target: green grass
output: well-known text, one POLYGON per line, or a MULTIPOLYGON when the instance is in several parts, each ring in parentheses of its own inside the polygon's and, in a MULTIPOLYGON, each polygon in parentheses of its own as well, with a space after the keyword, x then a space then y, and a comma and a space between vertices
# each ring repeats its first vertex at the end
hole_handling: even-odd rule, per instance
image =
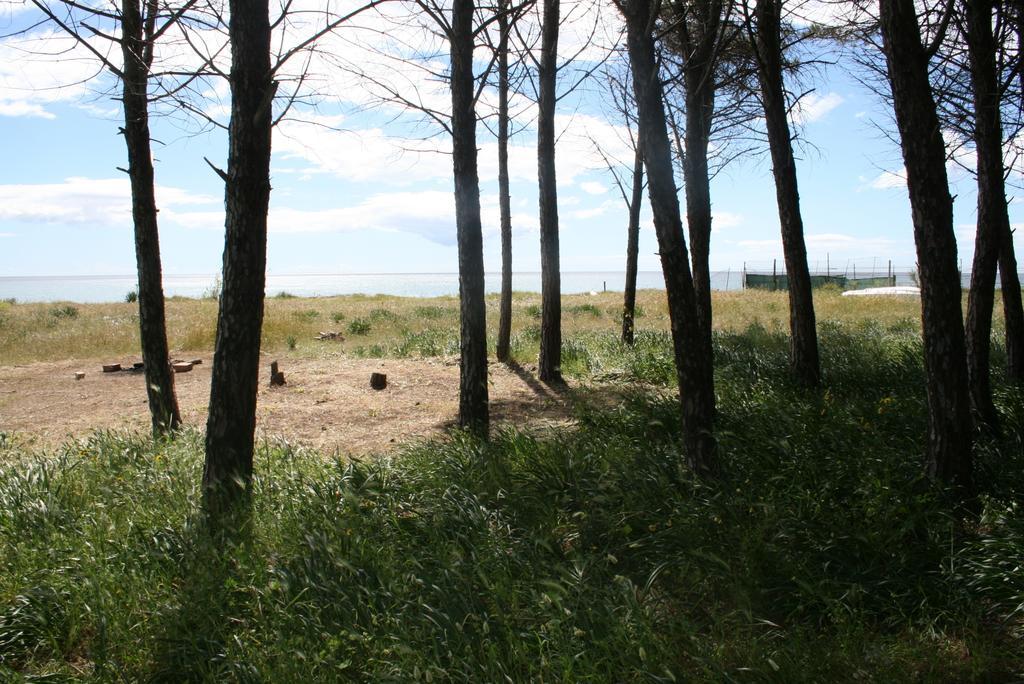
POLYGON ((284 443, 263 443, 257 451, 254 518, 250 532, 237 547, 214 550, 196 523, 202 464, 202 436, 187 432, 172 443, 108 432, 50 453, 33 453, 7 434, 0 441, 0 680, 187 681, 565 681, 937 682, 1010 681, 1024 678, 1024 449, 1024 391, 993 378, 1005 436, 978 443, 979 518, 963 523, 941 492, 921 478, 920 456, 926 424, 919 339, 912 325, 896 323, 830 323, 821 328, 826 392, 808 394, 786 378, 786 338, 765 325, 715 333, 720 479, 696 483, 680 464, 677 401, 667 332, 642 331, 633 350, 619 346, 614 333, 580 333, 568 347, 579 374, 625 380, 623 396, 609 399, 607 385, 577 391, 575 427, 548 432, 505 430, 486 444, 459 434, 370 461, 342 463, 284 443))
MULTIPOLYGON (((375 347, 386 349, 408 334, 444 336, 458 331, 458 300, 452 296, 429 299, 355 295, 338 297, 300 298, 284 292, 266 298, 261 348, 271 354, 289 349, 289 338, 299 341, 294 353, 305 358, 360 353, 375 347), (359 332, 348 332, 346 341, 317 342, 318 333, 330 329, 345 332, 353 323, 359 332)), ((114 357, 140 354, 137 303, 90 304, 0 302, 0 356, 7 364, 89 357, 114 357)), ((714 327, 721 332, 738 332, 756 325, 773 332, 788 329, 787 293, 748 290, 743 292, 713 292, 714 327)), ((913 298, 843 298, 837 291, 819 290, 814 294, 818 322, 848 324, 870 319, 885 327, 907 322, 917 330, 921 303, 913 298)), ((216 328, 217 300, 176 298, 167 300, 167 331, 172 354, 212 353, 216 328)), ((607 292, 594 295, 584 294, 563 296, 563 337, 605 339, 621 330, 622 293, 607 292)), ((521 343, 515 358, 523 364, 535 362, 538 348, 531 340, 541 317, 540 295, 528 293, 513 293, 512 331, 521 343)), ((638 293, 637 332, 656 334, 670 330, 664 292, 646 289, 638 293)), ((486 300, 490 344, 493 349, 497 330, 499 298, 494 294, 486 300)), ((997 300, 994 336, 1002 335, 1001 303, 997 300)))

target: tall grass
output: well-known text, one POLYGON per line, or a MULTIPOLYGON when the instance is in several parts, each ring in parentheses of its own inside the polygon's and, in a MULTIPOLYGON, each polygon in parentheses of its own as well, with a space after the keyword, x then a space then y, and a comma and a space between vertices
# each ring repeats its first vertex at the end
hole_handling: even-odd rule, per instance
MULTIPOLYGON (((373 349, 394 346, 394 340, 412 333, 429 337, 458 335, 458 301, 453 296, 427 299, 356 295, 339 297, 299 298, 286 294, 267 297, 262 346, 269 352, 285 351, 290 338, 297 341, 295 353, 303 357, 350 353, 365 354, 373 349), (345 333, 346 340, 326 343, 316 340, 319 332, 328 330, 345 333)), ((138 305, 127 303, 105 304, 33 304, 0 302, 0 356, 9 364, 88 357, 139 355, 138 305)), ((722 331, 742 331, 755 324, 773 332, 788 329, 788 306, 785 293, 746 291, 713 293, 715 328, 722 331)), ((918 300, 895 298, 842 298, 837 292, 819 291, 816 295, 817 320, 849 323, 869 319, 887 327, 907 320, 916 328, 920 313, 918 300)), ((214 299, 171 298, 167 305, 167 327, 171 349, 180 353, 213 351, 218 301, 214 299)), ((621 294, 610 292, 593 295, 568 295, 563 298, 563 326, 566 337, 615 334, 621 327, 621 294)), ((513 300, 513 335, 519 335, 520 362, 532 361, 538 348, 530 338, 539 322, 541 298, 536 294, 516 293, 513 300)), ((668 332, 669 324, 664 292, 649 290, 638 293, 638 332, 668 332)), ((493 346, 498 319, 498 297, 487 298, 489 332, 493 346)), ((1001 307, 996 305, 996 337, 1001 336, 1001 307)), ((409 354, 427 353, 412 349, 409 354)))
POLYGON ((460 433, 371 461, 335 461, 283 443, 262 443, 257 456, 253 525, 243 544, 214 549, 196 524, 202 441, 190 432, 171 442, 106 432, 51 453, 31 453, 7 435, 0 444, 0 677, 139 681, 938 681, 1013 681, 1024 677, 1024 509, 1019 505, 1024 479, 1024 392, 995 378, 1004 436, 979 442, 980 517, 966 523, 920 475, 925 418, 918 334, 898 324, 824 326, 822 340, 828 392, 808 393, 788 383, 784 333, 762 326, 716 334, 719 479, 695 482, 682 466, 668 334, 644 332, 634 350, 619 346, 613 333, 578 335, 574 353, 596 372, 629 380, 625 393, 608 398, 606 384, 578 393, 575 427, 548 432, 507 430, 482 443, 460 433))

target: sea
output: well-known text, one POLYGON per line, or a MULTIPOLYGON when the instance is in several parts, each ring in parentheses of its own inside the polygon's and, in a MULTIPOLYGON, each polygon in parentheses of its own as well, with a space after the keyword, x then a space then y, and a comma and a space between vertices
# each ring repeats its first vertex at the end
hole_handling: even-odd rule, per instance
MULTIPOLYGON (((283 292, 302 297, 360 294, 417 297, 453 296, 458 294, 458 273, 379 273, 375 274, 267 274, 266 296, 273 296, 283 292)), ((51 276, 0 276, 0 299, 14 299, 19 302, 50 302, 65 301, 83 303, 121 302, 138 286, 135 274, 123 275, 51 276)), ((624 290, 625 276, 623 272, 562 272, 560 289, 565 294, 624 290)), ((218 277, 213 274, 174 275, 165 274, 163 280, 165 295, 198 298, 211 295, 218 287, 218 277)), ((736 290, 742 288, 742 271, 738 269, 712 272, 712 287, 719 290, 736 290)), ((523 292, 541 292, 541 275, 538 271, 513 274, 513 290, 523 292)), ((661 271, 641 271, 637 277, 637 287, 641 289, 665 289, 661 271)), ((486 289, 488 293, 500 292, 500 273, 486 275, 486 289)))

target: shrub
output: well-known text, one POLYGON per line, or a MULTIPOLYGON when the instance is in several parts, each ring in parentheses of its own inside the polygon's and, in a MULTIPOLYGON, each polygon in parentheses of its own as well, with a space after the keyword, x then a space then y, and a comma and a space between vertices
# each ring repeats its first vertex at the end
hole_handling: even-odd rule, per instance
POLYGON ((75 306, 69 305, 64 305, 51 308, 50 311, 50 315, 57 319, 64 318, 71 319, 75 318, 79 315, 79 311, 75 306))
POLYGON ((574 315, 587 314, 593 317, 597 318, 601 317, 602 313, 600 309, 595 305, 590 303, 568 306, 568 312, 574 315))
POLYGON ((540 306, 535 304, 530 304, 525 307, 524 311, 526 315, 539 320, 542 315, 542 310, 540 306))
POLYGON ((130 290, 125 296, 125 302, 130 304, 138 302, 138 290, 130 290))
POLYGON ((290 335, 286 338, 286 342, 289 350, 295 350, 297 346, 297 341, 296 336, 290 335))
POLYGON ((449 311, 446 308, 438 306, 420 306, 414 310, 417 317, 425 319, 439 319, 445 317, 449 311))
POLYGON ((345 314, 340 311, 336 311, 331 313, 331 319, 334 323, 338 323, 342 322, 345 318, 345 314))
POLYGON ((355 318, 349 322, 347 329, 350 334, 357 335, 367 335, 371 329, 371 325, 369 321, 361 318, 355 318))

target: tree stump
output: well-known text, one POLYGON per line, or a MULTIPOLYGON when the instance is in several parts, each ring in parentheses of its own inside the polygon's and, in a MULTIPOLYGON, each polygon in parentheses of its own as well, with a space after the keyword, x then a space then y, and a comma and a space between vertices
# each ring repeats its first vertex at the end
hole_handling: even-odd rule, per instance
POLYGON ((383 373, 373 372, 370 377, 370 385, 373 390, 384 390, 387 386, 387 375, 383 373))
POLYGON ((279 371, 279 366, 278 361, 273 361, 270 368, 271 372, 269 385, 272 387, 285 385, 285 377, 283 372, 279 371))
POLYGON ((121 363, 113 363, 111 364, 103 364, 102 369, 104 373, 110 373, 119 372, 121 369, 121 363))
POLYGON ((175 373, 179 373, 190 372, 193 366, 190 362, 172 362, 172 368, 175 373))

